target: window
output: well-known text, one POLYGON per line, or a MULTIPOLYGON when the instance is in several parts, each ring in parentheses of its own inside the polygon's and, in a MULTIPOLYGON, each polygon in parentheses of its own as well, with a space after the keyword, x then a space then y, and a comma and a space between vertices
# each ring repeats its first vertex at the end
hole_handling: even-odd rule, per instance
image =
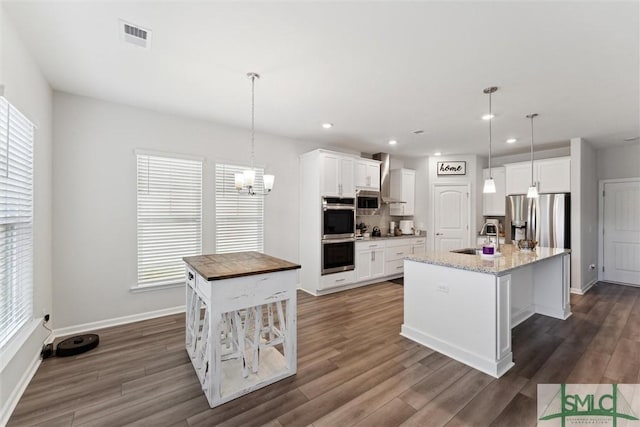
POLYGON ((33 161, 34 125, 27 119, 4 98, 0 96, 0 348, 28 321, 33 318, 33 161))
POLYGON ((201 240, 202 230, 202 160, 172 157, 156 154, 137 152, 137 212, 138 260, 138 288, 153 285, 166 285, 184 282, 184 265, 182 257, 200 255, 202 250, 201 240))
MULTIPOLYGON (((263 251, 264 231, 264 197, 257 195, 252 196, 245 193, 240 194, 235 188, 235 173, 241 173, 248 168, 240 166, 227 164, 216 164, 216 253, 223 253, 245 251, 263 251)), ((260 168, 255 168, 256 172, 255 181, 255 187, 260 191, 263 187, 263 178, 264 170, 260 168)))

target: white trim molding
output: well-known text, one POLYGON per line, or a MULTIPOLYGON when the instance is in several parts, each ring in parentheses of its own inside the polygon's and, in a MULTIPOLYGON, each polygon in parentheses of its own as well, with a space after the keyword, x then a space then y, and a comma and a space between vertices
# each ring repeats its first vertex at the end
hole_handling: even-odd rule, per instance
MULTIPOLYGON (((603 269, 604 263, 604 241, 603 237, 604 233, 604 200, 603 193, 605 184, 631 182, 640 182, 640 177, 631 177, 633 178, 605 179, 599 180, 598 209, 598 255, 597 278, 600 281, 604 281, 603 269)), ((585 290, 583 287, 583 292, 586 292, 590 287, 588 284, 585 290)))
POLYGON ((54 330, 54 336, 58 337, 86 332, 135 322, 185 312, 185 306, 183 305, 169 308, 115 318, 71 326, 62 328, 58 328, 54 330))
POLYGON ((19 401, 31 380, 35 374, 41 363, 40 355, 38 352, 32 360, 27 370, 23 374, 18 383, 11 393, 7 401, 0 408, 0 426, 5 426, 8 422, 19 401))

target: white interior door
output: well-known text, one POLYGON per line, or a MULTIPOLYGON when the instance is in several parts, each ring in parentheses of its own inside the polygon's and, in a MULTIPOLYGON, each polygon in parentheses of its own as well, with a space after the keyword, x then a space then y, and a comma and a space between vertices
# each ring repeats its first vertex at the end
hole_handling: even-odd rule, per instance
POLYGON ((631 284, 640 286, 640 181, 630 181, 632 182, 604 183, 603 222, 603 280, 631 284))
POLYGON ((434 186, 434 246, 436 251, 447 251, 469 247, 469 220, 470 216, 469 187, 467 184, 452 184, 450 185, 438 184, 434 186))

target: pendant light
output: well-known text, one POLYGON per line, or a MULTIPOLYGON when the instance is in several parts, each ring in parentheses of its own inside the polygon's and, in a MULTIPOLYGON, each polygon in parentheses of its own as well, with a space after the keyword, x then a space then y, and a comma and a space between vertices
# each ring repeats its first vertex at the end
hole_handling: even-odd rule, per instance
POLYGON ((496 189, 495 182, 492 176, 491 162, 492 140, 492 117, 493 119, 492 110, 491 95, 499 89, 496 87, 489 87, 483 90, 484 93, 489 95, 489 134, 489 160, 488 164, 489 168, 489 178, 484 181, 483 193, 496 193, 496 189))
POLYGON ((533 113, 526 116, 526 118, 530 119, 531 125, 531 184, 527 192, 527 198, 538 198, 538 193, 536 185, 534 181, 534 153, 533 146, 534 142, 533 125, 534 118, 538 116, 538 113, 533 113))
POLYGON ((246 194, 251 195, 268 195, 271 191, 273 187, 275 176, 266 174, 263 177, 264 193, 257 193, 254 188, 255 184, 255 80, 260 78, 260 75, 254 72, 247 73, 247 77, 251 79, 251 168, 246 170, 241 173, 236 173, 234 177, 235 184, 235 188, 240 192, 246 191, 246 194))

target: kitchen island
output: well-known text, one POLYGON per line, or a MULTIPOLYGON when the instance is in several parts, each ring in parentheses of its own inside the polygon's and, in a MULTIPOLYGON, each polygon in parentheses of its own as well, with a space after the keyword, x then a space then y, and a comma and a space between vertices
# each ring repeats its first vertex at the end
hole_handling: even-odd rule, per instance
POLYGON ((481 256, 447 252, 431 252, 405 258, 404 279, 404 319, 401 335, 495 377, 500 377, 513 366, 511 346, 511 329, 535 313, 566 320, 571 314, 569 300, 570 272, 570 250, 540 247, 530 252, 520 251, 512 245, 502 245, 500 256, 489 260, 481 256))
POLYGON ((257 389, 273 383, 296 373, 296 296, 297 276, 296 271, 300 265, 256 252, 233 253, 185 257, 186 269, 186 332, 185 345, 209 405, 214 407, 257 389))

